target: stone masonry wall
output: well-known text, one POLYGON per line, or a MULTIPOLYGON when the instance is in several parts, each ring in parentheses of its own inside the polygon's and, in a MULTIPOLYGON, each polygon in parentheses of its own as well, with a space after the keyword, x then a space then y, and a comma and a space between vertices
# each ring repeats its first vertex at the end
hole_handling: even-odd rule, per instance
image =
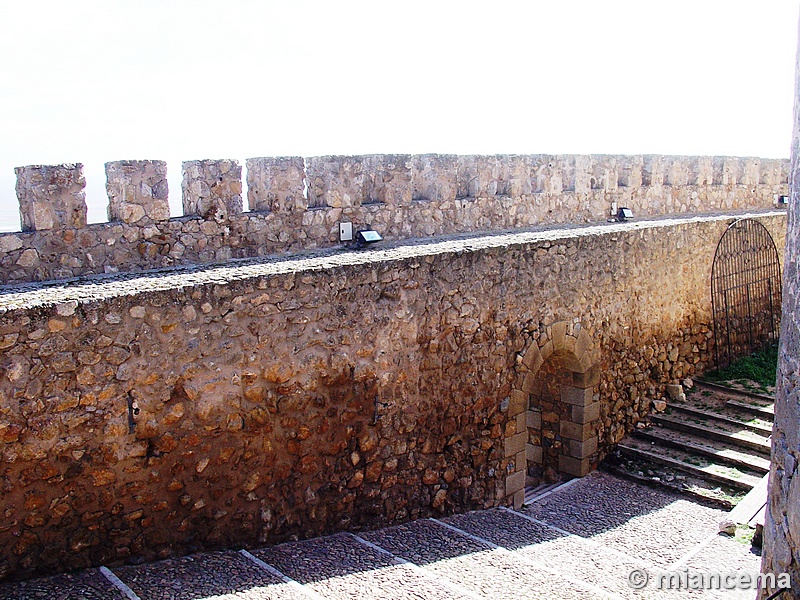
MULTIPOLYGON (((775 417, 772 438, 772 450, 767 507, 764 530, 764 551, 761 571, 775 573, 790 573, 791 579, 792 597, 800 597, 800 471, 798 467, 800 460, 800 220, 800 45, 796 60, 796 81, 790 188, 791 192, 785 248, 782 313, 776 387, 775 417)), ((763 590, 760 597, 765 598, 776 590, 763 590)))
POLYGON ((528 156, 371 155, 349 156, 254 158, 246 160, 250 212, 242 212, 242 169, 235 160, 188 161, 183 164, 183 217, 169 218, 165 164, 161 161, 119 161, 106 164, 110 223, 87 225, 81 165, 20 167, 17 171, 23 233, 0 234, 0 283, 62 279, 91 274, 147 270, 155 268, 207 263, 338 246, 339 222, 352 222, 355 229, 374 227, 388 241, 455 233, 502 230, 552 224, 581 224, 606 221, 614 204, 631 208, 637 218, 662 215, 773 208, 776 196, 787 193, 788 161, 726 157, 532 155, 528 156))
MULTIPOLYGON (((520 501, 528 465, 544 464, 534 441, 540 430, 562 438, 557 468, 575 474, 592 465, 640 418, 668 384, 703 369, 711 359, 709 278, 715 247, 732 216, 660 220, 478 237, 354 252, 320 251, 314 257, 258 261, 132 277, 106 277, 69 285, 34 285, 0 295, 0 545, 0 575, 14 578, 96 564, 164 557, 204 548, 248 546, 520 501), (537 381, 555 370, 544 365, 561 365, 570 379, 561 392, 560 422, 542 430, 543 412, 534 397, 537 381)), ((785 220, 784 212, 756 214, 780 242, 785 220)))

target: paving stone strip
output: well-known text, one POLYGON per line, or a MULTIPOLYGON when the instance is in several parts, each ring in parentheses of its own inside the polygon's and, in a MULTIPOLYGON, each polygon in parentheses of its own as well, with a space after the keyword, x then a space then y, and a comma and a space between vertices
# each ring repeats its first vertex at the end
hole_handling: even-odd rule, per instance
POLYGON ((256 557, 247 550, 242 549, 238 552, 250 560, 282 581, 290 587, 301 594, 305 597, 317 600, 321 598, 318 594, 300 584, 279 571, 267 563, 256 557))
POLYGON ((129 600, 141 600, 136 594, 109 569, 102 565, 99 570, 109 581, 113 585, 129 600))

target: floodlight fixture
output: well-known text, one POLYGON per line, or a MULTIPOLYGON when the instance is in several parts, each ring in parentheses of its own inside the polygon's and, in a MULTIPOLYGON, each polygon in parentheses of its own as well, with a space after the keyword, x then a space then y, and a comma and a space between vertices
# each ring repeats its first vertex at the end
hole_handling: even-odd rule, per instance
POLYGON ((357 246, 360 248, 382 241, 383 237, 375 230, 359 230, 356 237, 357 246))
POLYGON ((626 207, 620 207, 617 216, 617 220, 623 222, 621 221, 626 221, 634 218, 633 212, 630 208, 626 207))

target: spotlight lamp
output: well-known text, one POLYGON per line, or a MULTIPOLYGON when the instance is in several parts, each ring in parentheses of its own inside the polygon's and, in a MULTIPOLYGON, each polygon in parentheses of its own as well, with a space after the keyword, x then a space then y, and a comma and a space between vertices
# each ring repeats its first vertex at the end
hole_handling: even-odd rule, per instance
POLYGON ((626 207, 620 207, 617 216, 617 220, 621 222, 629 220, 634 218, 633 212, 630 208, 626 207))

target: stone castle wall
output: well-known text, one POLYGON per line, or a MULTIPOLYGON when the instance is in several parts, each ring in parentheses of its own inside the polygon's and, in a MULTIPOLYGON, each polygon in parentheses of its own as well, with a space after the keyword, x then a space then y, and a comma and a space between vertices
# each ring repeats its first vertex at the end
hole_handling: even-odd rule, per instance
MULTIPOLYGON (((238 547, 399 522, 418 517, 519 502, 526 479, 538 477, 547 465, 578 475, 593 467, 663 392, 664 386, 703 369, 713 358, 709 277, 716 244, 733 216, 670 219, 478 237, 355 252, 321 251, 314 257, 256 261, 135 276, 97 278, 84 283, 32 285, 0 295, 0 545, 0 575, 14 577, 134 559, 152 559, 214 547, 238 547), (539 392, 557 376, 561 396, 552 408, 542 404, 539 392)), ((140 195, 162 200, 157 166, 136 190, 115 192, 123 215, 140 195)), ((334 168, 323 160, 313 197, 344 204, 348 195, 323 175, 334 168)), ((780 246, 786 215, 775 211, 758 215, 780 246)), ((294 205, 299 187, 273 186, 270 207, 294 205)), ((288 160, 262 172, 264 179, 299 173, 299 163, 288 160)), ((435 178, 427 189, 435 197, 456 193, 435 178)), ((205 207, 231 212, 209 187, 205 207)), ((396 179, 388 174, 380 181, 389 190, 396 179)), ((220 170, 223 189, 235 190, 220 170)))
MULTIPOLYGON (((783 295, 779 353, 776 383, 775 417, 772 438, 771 465, 764 530, 764 550, 761 571, 778 574, 789 573, 791 578, 791 597, 800 597, 800 468, 800 355, 800 81, 800 45, 796 59, 796 80, 790 187, 791 191, 785 247, 785 264, 783 274, 783 295)), ((760 598, 766 598, 777 590, 766 589, 760 593, 760 598)))
POLYGON ((106 164, 109 223, 87 225, 82 165, 29 166, 16 169, 23 232, 0 234, 0 283, 62 279, 91 274, 136 271, 180 265, 209 263, 338 245, 338 222, 353 222, 355 229, 374 227, 387 241, 455 233, 501 230, 547 224, 575 224, 606 221, 613 205, 630 207, 637 217, 774 207, 776 194, 787 194, 788 163, 784 160, 724 157, 534 155, 530 156, 371 155, 347 156, 255 158, 245 161, 250 212, 243 212, 242 167, 234 160, 189 161, 183 164, 183 216, 170 218, 165 163, 161 161, 119 161, 106 164))

